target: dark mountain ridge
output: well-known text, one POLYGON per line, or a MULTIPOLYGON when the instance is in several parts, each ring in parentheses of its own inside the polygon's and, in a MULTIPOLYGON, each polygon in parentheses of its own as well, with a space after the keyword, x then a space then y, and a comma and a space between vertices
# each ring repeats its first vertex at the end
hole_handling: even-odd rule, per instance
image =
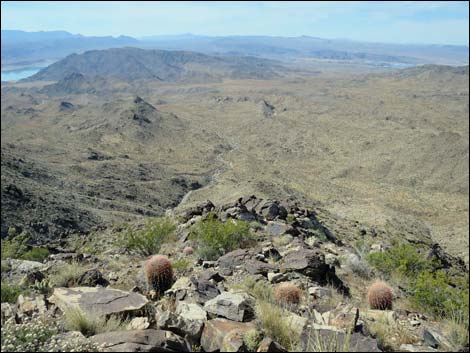
POLYGON ((43 80, 49 81, 60 80, 73 73, 78 73, 88 76, 107 76, 129 81, 141 79, 159 80, 168 82, 201 81, 217 81, 223 78, 235 78, 270 79, 278 77, 286 70, 280 63, 270 60, 251 57, 215 57, 193 52, 181 51, 147 50, 129 47, 89 51, 82 54, 73 54, 45 68, 26 80, 28 81, 43 80))

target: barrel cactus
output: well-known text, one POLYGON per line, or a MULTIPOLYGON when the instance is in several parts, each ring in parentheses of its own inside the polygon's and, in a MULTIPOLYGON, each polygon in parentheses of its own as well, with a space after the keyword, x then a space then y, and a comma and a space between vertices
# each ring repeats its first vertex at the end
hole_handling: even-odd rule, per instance
POLYGON ((194 250, 193 248, 188 246, 189 247, 185 247, 183 250, 183 254, 187 256, 191 255, 192 253, 193 255, 194 250))
POLYGON ((382 310, 392 310, 393 293, 391 288, 384 282, 380 281, 376 281, 369 287, 368 292, 368 301, 371 309, 382 310))
POLYGON ((274 293, 275 298, 278 303, 287 304, 299 304, 301 297, 301 290, 295 285, 291 283, 287 282, 283 282, 276 287, 274 293))
POLYGON ((170 261, 167 256, 161 255, 155 255, 146 261, 145 266, 145 272, 149 288, 154 290, 158 293, 161 294, 165 291, 170 288, 173 282, 173 269, 170 261))

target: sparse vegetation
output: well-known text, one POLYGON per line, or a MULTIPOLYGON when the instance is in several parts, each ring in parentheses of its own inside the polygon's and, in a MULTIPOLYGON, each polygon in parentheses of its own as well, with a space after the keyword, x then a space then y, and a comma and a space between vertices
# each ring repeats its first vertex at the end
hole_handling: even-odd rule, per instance
POLYGON ((469 288, 468 275, 461 278, 457 286, 449 284, 449 280, 444 271, 439 270, 434 273, 427 271, 422 272, 413 283, 411 300, 414 305, 418 308, 439 317, 459 317, 466 318, 468 326, 469 306, 469 288))
POLYGON ((261 341, 262 337, 260 333, 257 330, 253 329, 245 333, 243 340, 246 347, 249 352, 255 352, 257 349, 261 341))
POLYGON ((215 260, 222 255, 238 248, 242 248, 248 246, 253 239, 250 230, 249 223, 243 221, 229 220, 225 222, 220 221, 213 213, 208 216, 207 220, 201 221, 192 228, 192 238, 198 241, 199 245, 197 251, 199 256, 207 260, 215 260))
POLYGON ((49 251, 47 248, 37 247, 36 248, 32 248, 31 250, 25 252, 21 257, 21 259, 33 261, 43 262, 49 255, 49 251))
POLYGON ((321 334, 319 330, 311 329, 308 333, 307 343, 304 351, 309 352, 348 352, 356 350, 351 350, 350 343, 351 333, 349 330, 345 333, 333 332, 321 334))
POLYGON ((419 249, 415 246, 410 244, 404 244, 392 247, 389 251, 379 252, 375 252, 368 254, 367 259, 370 264, 385 275, 389 277, 393 275, 405 278, 415 278, 424 271, 431 270, 436 266, 436 262, 426 260, 423 255, 419 253, 419 249))
POLYGON ((5 282, 1 282, 1 301, 2 303, 6 302, 11 303, 15 303, 18 297, 22 292, 22 288, 18 286, 14 285, 11 285, 5 282))
POLYGON ((79 331, 86 336, 96 335, 100 333, 125 330, 128 323, 120 318, 113 316, 107 318, 103 316, 96 316, 84 313, 79 309, 75 308, 71 308, 64 313, 64 324, 66 329, 70 331, 79 331))
POLYGON ((300 340, 300 332, 296 332, 288 320, 280 320, 280 318, 285 318, 288 312, 284 309, 274 304, 262 301, 258 301, 256 307, 256 315, 260 325, 266 333, 267 336, 280 343, 282 346, 291 351, 295 351, 300 340))
POLYGON ((79 262, 73 261, 75 262, 67 263, 59 267, 50 275, 49 280, 50 285, 54 287, 73 287, 76 283, 77 280, 80 276, 85 270, 82 263, 81 265, 79 262))
POLYGON ((357 256, 348 256, 343 265, 350 269, 353 273, 360 277, 365 279, 369 279, 372 275, 372 269, 368 263, 364 260, 361 258, 357 256))
POLYGON ((184 258, 182 258, 178 260, 172 262, 173 269, 176 271, 182 271, 186 270, 191 263, 191 260, 184 258))
POLYGON ((170 218, 160 218, 148 222, 141 230, 130 226, 123 232, 119 238, 118 243, 122 246, 143 256, 148 256, 156 254, 160 251, 162 244, 172 239, 176 226, 170 218))

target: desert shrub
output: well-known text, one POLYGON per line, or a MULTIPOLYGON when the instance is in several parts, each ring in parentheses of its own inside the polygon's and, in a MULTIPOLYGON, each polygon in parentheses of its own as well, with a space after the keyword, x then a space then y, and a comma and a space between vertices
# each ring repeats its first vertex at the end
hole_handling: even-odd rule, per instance
POLYGON ((15 233, 10 232, 11 235, 4 239, 1 239, 1 260, 9 258, 18 259, 27 251, 27 242, 28 238, 26 233, 22 233, 17 235, 12 235, 15 233))
POLYGON ((295 284, 287 282, 283 282, 276 287, 274 291, 274 296, 277 302, 281 304, 299 304, 301 297, 301 291, 295 284))
POLYGON ((392 289, 385 283, 381 281, 375 281, 369 288, 367 293, 369 305, 371 309, 382 310, 392 310, 393 294, 392 289))
POLYGON ((206 220, 202 220, 193 227, 191 237, 199 242, 198 251, 198 255, 202 258, 208 260, 215 260, 222 255, 236 249, 245 247, 250 244, 252 239, 249 223, 243 221, 229 220, 225 222, 220 221, 213 212, 206 220))
POLYGON ((186 270, 191 263, 191 262, 189 259, 183 258, 172 262, 173 269, 177 271, 182 271, 186 270))
POLYGON ((309 329, 306 334, 306 343, 305 352, 355 352, 356 350, 350 346, 351 331, 349 330, 345 333, 339 332, 325 331, 322 335, 319 330, 313 329, 309 329))
POLYGON ((345 266, 350 269, 353 273, 360 277, 365 279, 369 279, 372 275, 372 269, 368 263, 364 260, 363 259, 358 257, 359 256, 348 256, 344 261, 344 266, 345 266))
POLYGON ((43 262, 49 255, 49 251, 47 248, 39 247, 35 247, 37 248, 33 248, 30 250, 25 252, 21 257, 21 259, 33 261, 43 262))
POLYGON ((260 301, 269 302, 273 302, 274 296, 272 288, 265 282, 257 280, 254 276, 248 276, 241 282, 236 284, 231 288, 243 290, 255 298, 260 301))
POLYGON ((469 345, 469 327, 468 316, 463 316, 461 312, 455 312, 457 313, 452 313, 445 318, 443 331, 446 333, 446 336, 451 344, 454 351, 464 351, 463 349, 469 345))
POLYGON ((287 221, 287 223, 291 224, 295 222, 296 218, 293 214, 288 214, 286 219, 287 221))
POLYGON ((83 265, 78 262, 70 262, 72 263, 67 263, 63 265, 58 268, 51 274, 49 278, 49 282, 52 287, 71 287, 75 285, 78 279, 86 270, 83 265))
POLYGON ((128 323, 114 316, 107 318, 104 316, 87 315, 77 308, 72 308, 64 311, 64 327, 70 331, 79 331, 86 336, 90 336, 106 332, 125 330, 128 323))
POLYGON ((149 288, 153 289, 161 294, 166 290, 170 288, 173 282, 173 268, 171 263, 167 257, 163 255, 155 255, 145 262, 144 268, 149 288))
POLYGON ((301 332, 297 332, 292 326, 290 321, 283 319, 288 315, 287 311, 276 305, 262 301, 259 301, 256 306, 256 316, 266 335, 276 341, 290 351, 296 351, 300 340, 300 336, 301 332))
POLYGON ((143 229, 136 229, 130 226, 120 236, 118 241, 120 245, 143 256, 149 256, 158 253, 163 243, 169 241, 174 233, 176 226, 169 218, 160 218, 148 222, 143 229))
POLYGON ((243 340, 246 347, 249 352, 255 352, 257 349, 261 341, 262 337, 260 333, 255 329, 252 329, 245 333, 243 337, 243 340))
POLYGON ((33 261, 37 261, 41 262, 49 256, 49 252, 46 248, 40 247, 36 247, 29 250, 27 245, 28 237, 27 233, 23 232, 17 235, 14 235, 14 232, 9 232, 10 235, 6 238, 1 240, 1 259, 5 259, 9 258, 16 259, 21 259, 33 261))
POLYGON ((415 278, 424 271, 433 269, 436 265, 435 261, 426 260, 423 255, 419 253, 417 248, 410 244, 404 244, 393 247, 388 251, 384 252, 375 252, 367 255, 367 259, 370 264, 385 275, 390 276, 393 274, 410 278, 415 278))
POLYGON ((412 294, 411 299, 412 303, 418 308, 437 316, 446 317, 459 316, 467 318, 468 325, 469 305, 469 288, 468 275, 457 281, 458 286, 454 286, 450 285, 448 277, 444 271, 439 270, 434 273, 425 271, 419 275, 411 287, 412 294))
POLYGON ((15 285, 11 285, 5 282, 1 282, 1 302, 15 303, 18 297, 22 292, 22 291, 21 287, 15 285))

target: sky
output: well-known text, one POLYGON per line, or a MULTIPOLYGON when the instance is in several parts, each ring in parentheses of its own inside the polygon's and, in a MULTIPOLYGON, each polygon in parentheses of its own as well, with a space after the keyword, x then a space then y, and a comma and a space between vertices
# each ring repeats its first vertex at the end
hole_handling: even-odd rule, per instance
POLYGON ((469 3, 465 1, 403 1, 399 2, 361 1, 338 2, 332 1, 304 2, 288 1, 284 2, 252 1, 215 2, 205 1, 172 1, 136 2, 90 1, 83 2, 1 1, 1 28, 30 31, 63 30, 76 34, 99 36, 112 35, 129 35, 137 38, 154 35, 171 35, 187 33, 213 36, 236 35, 300 36, 305 35, 331 39, 338 38, 374 42, 469 45, 469 3))

